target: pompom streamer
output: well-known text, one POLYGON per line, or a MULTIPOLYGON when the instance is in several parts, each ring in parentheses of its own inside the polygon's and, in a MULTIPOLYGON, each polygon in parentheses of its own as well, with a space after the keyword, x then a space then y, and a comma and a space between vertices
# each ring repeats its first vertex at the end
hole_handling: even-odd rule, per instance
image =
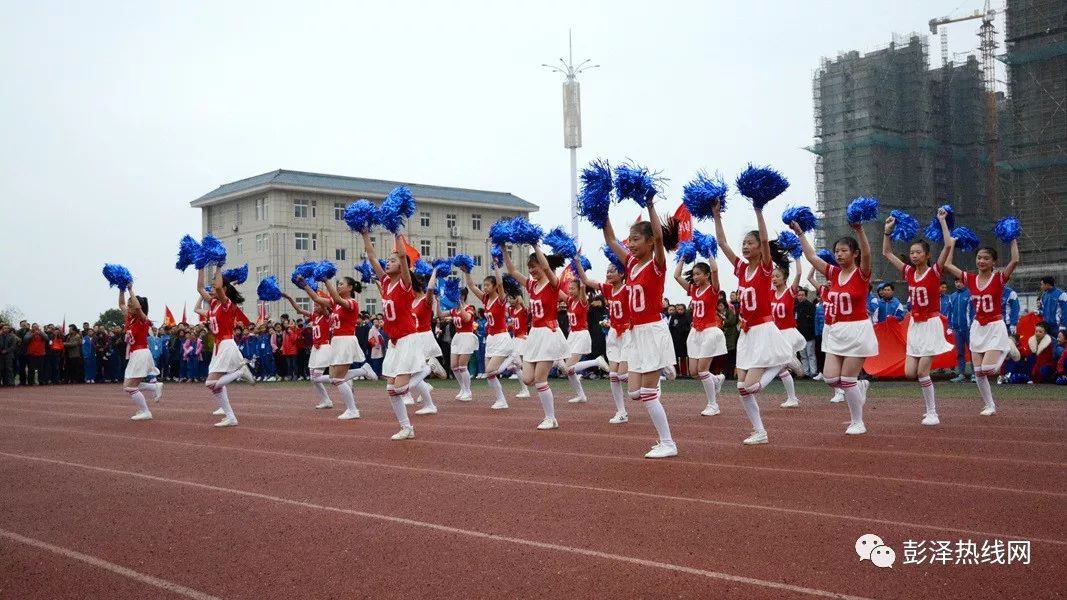
POLYGON ((711 178, 706 172, 700 171, 695 178, 683 187, 683 202, 692 216, 699 220, 705 220, 713 217, 713 207, 717 201, 720 205, 720 212, 725 210, 725 196, 730 188, 718 174, 711 178))
POLYGON ((246 282, 248 275, 248 265, 246 262, 243 266, 223 271, 223 280, 239 285, 246 282))
POLYGON ((781 195, 789 186, 788 180, 776 170, 770 167, 758 167, 751 164, 739 175, 736 181, 736 187, 741 194, 750 200, 756 209, 762 209, 767 203, 781 195))
POLYGON ((850 202, 847 208, 847 219, 850 224, 862 223, 874 220, 878 218, 878 213, 879 203, 877 199, 872 197, 858 197, 850 202))
POLYGON ((257 295, 259 300, 264 301, 276 301, 282 299, 282 294, 276 278, 273 274, 264 278, 257 286, 257 295))
POLYGON ((790 226, 792 222, 797 222, 803 232, 808 232, 815 230, 818 226, 818 219, 810 207, 804 206, 794 206, 786 209, 783 213, 782 220, 785 225, 790 226))
POLYGON ((120 289, 126 289, 133 281, 132 275, 128 269, 122 265, 108 263, 103 266, 102 272, 111 287, 116 287, 120 289))

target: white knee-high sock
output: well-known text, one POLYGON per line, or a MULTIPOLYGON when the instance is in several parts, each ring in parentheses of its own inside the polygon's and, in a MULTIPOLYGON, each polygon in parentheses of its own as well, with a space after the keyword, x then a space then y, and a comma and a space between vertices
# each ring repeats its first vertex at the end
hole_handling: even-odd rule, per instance
POLYGON ((785 369, 781 368, 768 368, 762 374, 759 382, 760 390, 767 388, 779 375, 785 369))
POLYGON ((312 372, 311 381, 314 383, 324 384, 332 382, 332 378, 329 374, 319 370, 315 370, 317 371, 312 372))
POLYGON ((498 377, 496 374, 489 374, 487 377, 487 383, 494 396, 495 403, 496 402, 506 403, 502 387, 498 377))
POLYGON ((215 386, 213 394, 215 399, 219 407, 222 408, 227 418, 232 420, 236 420, 235 414, 228 399, 228 394, 225 386, 215 386))
POLYGON ((470 394, 471 392, 470 384, 471 380, 469 370, 465 367, 455 367, 453 372, 460 386, 460 390, 465 394, 470 394))
POLYGON ((708 406, 717 406, 717 400, 716 381, 714 376, 707 371, 697 373, 705 392, 708 406))
MULTIPOLYGON (((324 403, 333 403, 328 393, 324 383, 313 380, 313 387, 320 399, 324 403)), ((327 382, 329 382, 329 378, 327 376, 327 382)))
POLYGON ((992 394, 991 387, 989 381, 989 377, 997 372, 993 367, 980 367, 975 371, 977 384, 979 390, 985 407, 995 409, 995 403, 992 394))
POLYGON ((143 382, 138 385, 138 389, 143 392, 144 391, 149 391, 154 394, 157 390, 157 388, 162 384, 158 383, 153 383, 143 382))
POLYGON ((238 370, 228 373, 219 378, 215 383, 215 387, 223 387, 229 384, 238 379, 242 376, 242 370, 238 368, 238 370))
POLYGON ((675 445, 671 435, 665 410, 660 400, 660 392, 658 388, 642 388, 640 391, 642 401, 657 431, 661 444, 675 445))
POLYGON ((857 385, 857 378, 853 377, 841 377, 838 386, 844 390, 845 399, 849 409, 851 421, 854 424, 863 422, 863 400, 861 392, 857 385))
POLYGON ((742 402, 743 408, 751 423, 755 432, 762 432, 766 431, 762 422, 760 411, 757 402, 758 398, 757 394, 761 388, 758 382, 747 388, 743 382, 738 382, 738 389, 742 402))
POLYGON ((124 389, 127 393, 139 412, 149 412, 148 405, 142 392, 137 388, 128 387, 124 389))
MULTIPOLYGON (((424 381, 420 381, 418 385, 415 387, 416 391, 420 396, 425 408, 436 408, 431 395, 431 387, 424 381)), ((409 383, 409 389, 412 387, 409 383)))
POLYGON ((337 378, 335 379, 331 379, 331 382, 340 394, 345 404, 347 410, 354 411, 358 409, 355 401, 354 394, 350 383, 341 378, 337 378))
POLYGON ((398 390, 392 385, 387 385, 387 391, 392 408, 400 426, 403 427, 411 427, 410 421, 408 417, 406 407, 404 404, 404 397, 407 393, 407 386, 398 390))
POLYGON ((418 388, 419 386, 431 372, 429 365, 424 365, 419 371, 411 375, 409 382, 409 388, 418 388))
POLYGON ((617 414, 626 414, 625 401, 622 384, 617 373, 613 372, 609 374, 611 392, 615 405, 617 414))
POLYGON ((934 385, 932 379, 928 376, 918 378, 918 383, 920 384, 926 408, 926 414, 935 415, 937 414, 934 385))
POLYGON ((571 370, 576 373, 580 373, 590 368, 596 367, 599 361, 593 360, 586 360, 584 361, 580 361, 573 366, 571 370))
POLYGON ((537 393, 545 414, 545 419, 555 419, 554 404, 554 398, 553 393, 548 383, 539 383, 535 385, 537 393))
POLYGON ((782 382, 787 395, 787 399, 796 399, 796 393, 794 380, 792 374, 787 370, 780 372, 778 376, 782 382))
POLYGON ((584 400, 586 399, 583 386, 579 377, 575 372, 568 372, 568 380, 572 388, 578 397, 584 400))

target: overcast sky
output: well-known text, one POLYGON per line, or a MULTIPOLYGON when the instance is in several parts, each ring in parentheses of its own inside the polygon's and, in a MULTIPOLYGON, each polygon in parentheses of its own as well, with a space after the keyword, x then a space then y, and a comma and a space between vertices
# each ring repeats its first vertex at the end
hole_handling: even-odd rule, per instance
MULTIPOLYGON (((547 2, 519 5, 497 2, 112 2, 2 1, 0 68, 5 76, 0 101, 0 171, 4 232, 0 248, 0 306, 14 305, 39 322, 93 320, 116 300, 99 271, 104 261, 126 264, 136 277, 138 293, 150 296, 154 320, 161 321, 164 302, 177 311, 194 300, 195 274, 173 269, 177 241, 184 232, 200 233, 200 211, 187 203, 223 183, 280 168, 512 192, 543 207, 533 220, 549 226, 569 210, 568 155, 562 147, 561 77, 540 66, 566 55, 568 26, 574 29, 574 57, 602 64, 582 77, 584 147, 578 151, 580 165, 594 158, 634 159, 670 177, 661 211, 678 206, 682 186, 698 169, 719 170, 731 181, 749 160, 776 166, 790 178, 793 186, 767 210, 774 229, 781 229, 778 213, 786 203, 814 203, 813 156, 803 149, 812 139, 812 75, 822 57, 853 49, 870 50, 890 42, 892 33, 926 32, 930 17, 969 13, 982 4, 975 0, 829 0, 760 2, 682 1, 547 2)), ((736 197, 727 215, 731 245, 755 224, 749 204, 736 197)), ((949 39, 953 52, 974 51, 978 21, 951 26, 949 39)), ((637 206, 614 210, 615 222, 632 221, 637 206)), ((583 223, 582 237, 600 246, 600 232, 583 223)), ((605 260, 595 251, 594 266, 601 274, 605 260)), ((682 291, 671 283, 667 293, 680 300, 682 291)))

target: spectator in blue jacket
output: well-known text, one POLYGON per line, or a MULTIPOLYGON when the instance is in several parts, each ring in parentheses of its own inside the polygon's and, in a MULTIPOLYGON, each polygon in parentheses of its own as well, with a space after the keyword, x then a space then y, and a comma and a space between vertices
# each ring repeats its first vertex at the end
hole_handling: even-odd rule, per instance
POLYGON ((1042 277, 1040 288, 1040 292, 1038 308, 1038 314, 1055 329, 1067 329, 1067 293, 1056 287, 1054 278, 1050 276, 1042 277))
POLYGON ((1016 291, 1010 287, 1005 286, 1002 298, 1002 312, 1004 321, 1009 330, 1009 334, 1013 336, 1016 332, 1020 316, 1020 304, 1016 291))
POLYGON ((878 289, 878 295, 870 308, 870 312, 871 318, 874 323, 881 323, 891 317, 899 321, 904 319, 905 310, 903 305, 895 295, 895 287, 890 283, 882 283, 878 289))
POLYGON ((940 313, 947 318, 950 312, 950 307, 951 297, 948 291, 948 286, 946 283, 942 282, 940 286, 940 313))
POLYGON ((969 290, 964 284, 963 279, 956 279, 955 283, 956 291, 949 296, 949 308, 948 321, 950 329, 955 331, 957 356, 957 376, 950 381, 958 383, 966 380, 967 367, 966 354, 969 343, 969 330, 974 318, 974 309, 971 299, 969 290))

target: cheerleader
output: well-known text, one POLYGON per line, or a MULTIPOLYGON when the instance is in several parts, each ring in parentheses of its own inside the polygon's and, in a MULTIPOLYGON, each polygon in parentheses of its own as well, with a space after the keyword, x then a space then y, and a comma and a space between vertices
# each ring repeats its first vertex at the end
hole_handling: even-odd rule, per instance
MULTIPOLYGON (((368 260, 380 282, 382 296, 384 327, 389 343, 382 368, 383 374, 388 380, 387 389, 391 404, 401 429, 390 438, 395 441, 414 439, 415 433, 407 414, 405 400, 410 400, 409 385, 414 374, 420 373, 425 366, 425 354, 416 335, 415 315, 410 311, 415 298, 408 256, 400 251, 392 253, 384 269, 379 263, 368 231, 361 233, 368 260)), ((395 248, 402 249, 406 246, 400 235, 395 235, 395 248)))
MULTIPOLYGON (((567 375, 570 384, 576 395, 567 402, 572 403, 585 403, 587 400, 579 374, 590 368, 598 367, 605 371, 609 371, 609 366, 603 357, 582 361, 582 357, 592 352, 591 336, 589 332, 588 317, 589 304, 585 286, 579 278, 574 278, 569 282, 567 291, 560 290, 559 299, 566 301, 569 329, 567 339, 569 358, 557 364, 567 375)), ((571 265, 578 265, 581 260, 572 260, 571 265)))
POLYGON ((878 342, 868 313, 866 301, 871 279, 870 245, 861 223, 849 223, 850 227, 857 233, 856 237, 846 236, 834 242, 834 255, 838 265, 831 265, 819 258, 798 224, 794 221, 791 226, 801 240, 806 259, 830 282, 827 297, 827 324, 824 329, 822 347, 825 354, 824 379, 831 387, 842 388, 849 408, 851 422, 845 433, 849 435, 860 435, 866 433, 862 412, 870 381, 858 380, 866 357, 878 355, 878 342))
MULTIPOLYGON (((526 342, 530 328, 529 313, 523 302, 521 288, 509 297, 508 320, 509 331, 512 335, 512 352, 505 364, 501 366, 501 373, 511 367, 521 368, 526 342)), ((520 389, 515 398, 530 398, 530 392, 525 382, 520 375, 519 380, 520 389)))
POLYGON ((938 215, 945 241, 950 247, 945 267, 946 272, 963 281, 970 291, 975 310, 975 317, 970 328, 970 347, 977 383, 984 405, 981 416, 992 416, 997 412, 988 378, 996 376, 1005 358, 1013 346, 1004 323, 1000 306, 1003 290, 1017 266, 1020 258, 1017 239, 1012 241, 1010 247, 1011 256, 1009 262, 1001 269, 997 271, 998 254, 995 248, 987 247, 979 248, 975 256, 977 274, 961 270, 953 264, 953 251, 955 240, 950 236, 945 209, 939 209, 938 215))
POLYGON ((953 350, 953 345, 946 340, 945 322, 941 319, 939 298, 944 269, 950 250, 950 244, 945 244, 935 264, 930 266, 930 244, 924 240, 914 242, 910 245, 908 257, 911 264, 906 264, 894 254, 891 237, 896 225, 896 217, 890 216, 885 222, 883 241, 883 255, 890 264, 902 273, 908 286, 912 317, 907 332, 905 374, 907 379, 916 379, 920 385, 925 404, 925 411, 921 423, 926 426, 935 426, 939 424, 934 387, 930 374, 934 357, 953 350))
MULTIPOLYGON (((309 358, 309 368, 311 375, 311 380, 320 400, 314 409, 333 409, 333 404, 324 385, 330 381, 329 375, 323 373, 330 368, 331 353, 330 332, 330 319, 331 309, 328 305, 315 302, 313 311, 307 311, 301 308, 290 295, 283 293, 282 296, 288 300, 297 314, 304 316, 311 323, 312 337, 312 347, 309 358)), ((318 295, 311 291, 308 295, 318 295)))
POLYGON ((610 326, 606 341, 606 349, 610 387, 616 410, 615 414, 608 422, 612 424, 623 424, 628 422, 628 417, 623 388, 628 385, 628 360, 627 355, 630 351, 631 336, 630 291, 624 279, 624 271, 619 271, 613 260, 607 268, 605 276, 606 282, 602 283, 591 280, 578 260, 575 264, 582 282, 587 288, 598 289, 604 298, 607 306, 610 326))
POLYGON ((755 209, 758 229, 747 233, 742 242, 742 257, 737 256, 727 242, 721 216, 721 203, 717 202, 712 206, 719 248, 734 267, 734 273, 738 280, 738 315, 742 322, 738 339, 736 364, 739 392, 744 409, 753 427, 753 433, 742 442, 747 445, 768 444, 768 436, 763 424, 758 405, 758 393, 796 359, 789 342, 775 324, 771 312, 773 264, 787 265, 786 253, 774 242, 769 241, 765 221, 761 209, 755 209))
POLYGON ((721 412, 717 402, 717 396, 726 377, 722 374, 712 375, 709 369, 714 358, 727 353, 725 336, 721 329, 717 309, 719 294, 719 284, 717 264, 713 259, 710 263, 697 262, 683 278, 684 262, 679 261, 675 269, 674 278, 691 298, 692 326, 686 339, 689 373, 696 373, 706 394, 707 404, 701 416, 715 416, 721 412))
POLYGON ((438 308, 438 317, 451 319, 454 329, 454 333, 451 343, 451 352, 450 359, 451 369, 459 383, 460 390, 455 399, 462 402, 472 401, 471 378, 468 366, 470 357, 478 348, 478 339, 474 332, 476 324, 475 319, 475 308, 467 303, 468 289, 460 289, 460 301, 458 306, 446 312, 438 308))
POLYGON ((667 244, 672 251, 677 245, 677 227, 664 228, 654 206, 654 196, 650 194, 646 203, 650 220, 639 222, 630 227, 626 249, 618 242, 609 219, 605 223, 603 230, 605 240, 615 255, 626 267, 626 279, 630 288, 631 336, 631 351, 624 354, 627 359, 629 396, 643 402, 658 433, 659 441, 644 457, 653 459, 678 456, 677 444, 672 439, 666 413, 660 399, 659 379, 661 371, 673 366, 675 362, 673 343, 666 322, 662 317, 660 299, 664 297, 667 244), (665 230, 669 237, 669 244, 665 239, 665 230))
POLYGON ((344 400, 346 410, 336 418, 340 420, 360 419, 350 379, 360 375, 367 376, 370 370, 366 364, 357 369, 350 368, 353 363, 365 363, 366 359, 355 336, 355 331, 359 316, 359 305, 354 296, 362 291, 362 285, 351 277, 340 277, 336 286, 329 278, 322 283, 330 298, 325 298, 312 291, 309 285, 300 278, 297 283, 302 283, 308 295, 316 305, 330 311, 329 323, 330 327, 330 348, 327 362, 330 373, 319 375, 320 383, 331 383, 344 400))
POLYGON ((205 385, 211 392, 218 407, 214 414, 221 414, 224 418, 215 424, 216 427, 231 427, 239 425, 229 401, 226 386, 241 377, 254 386, 255 380, 233 338, 234 323, 244 316, 238 305, 244 302, 244 298, 231 282, 224 279, 221 269, 216 268, 210 294, 205 289, 205 274, 203 269, 198 270, 197 290, 203 300, 208 303, 208 321, 210 330, 216 339, 205 385))
MULTIPOLYGON (((799 290, 802 269, 800 263, 796 263, 796 272, 791 284, 787 285, 790 267, 789 262, 785 262, 775 268, 772 274, 772 283, 773 291, 771 303, 771 311, 775 324, 782 333, 793 350, 794 356, 806 347, 806 340, 797 328, 795 306, 796 297, 799 290)), ((779 374, 780 379, 785 387, 787 398, 780 406, 784 408, 791 408, 799 406, 799 401, 796 395, 795 386, 792 374, 789 369, 783 369, 779 374)))
MULTIPOLYGON (((486 364, 485 368, 487 384, 494 395, 495 402, 490 409, 501 410, 509 407, 504 395, 502 386, 499 380, 500 370, 513 351, 513 341, 508 332, 507 313, 504 284, 498 267, 494 265, 492 275, 484 279, 480 287, 476 285, 469 272, 464 271, 467 289, 477 297, 484 307, 487 335, 485 351, 486 364)), ((520 290, 514 289, 512 295, 519 294, 520 290)))
POLYGON ((118 306, 124 317, 127 347, 129 358, 125 371, 123 387, 139 411, 129 419, 136 421, 149 420, 153 418, 144 396, 143 391, 152 391, 156 403, 162 398, 163 384, 159 382, 150 383, 144 382, 145 378, 158 376, 159 372, 154 363, 148 344, 148 334, 152 323, 147 319, 148 305, 147 298, 135 295, 132 282, 119 291, 118 306), (128 290, 130 299, 124 298, 128 290))
POLYGON ((423 351, 426 364, 417 374, 413 375, 408 388, 415 388, 420 397, 419 402, 425 403, 423 408, 434 407, 433 411, 418 413, 415 414, 436 414, 436 409, 431 396, 434 387, 424 381, 430 373, 444 379, 447 375, 438 359, 444 355, 433 333, 434 309, 434 296, 432 291, 436 282, 436 272, 434 272, 424 286, 422 279, 419 275, 412 273, 412 286, 415 292, 415 299, 412 305, 412 312, 416 318, 416 336, 423 351))
POLYGON ((560 426, 555 418, 553 393, 548 383, 548 375, 555 362, 565 358, 568 353, 566 340, 559 328, 554 308, 559 295, 558 279, 554 271, 563 265, 564 259, 559 255, 544 256, 539 244, 534 244, 534 251, 528 258, 529 278, 522 274, 514 267, 509 250, 503 253, 508 271, 530 294, 530 316, 533 324, 524 343, 523 356, 522 379, 527 385, 534 384, 545 415, 543 421, 536 427, 540 430, 556 429, 560 426))

